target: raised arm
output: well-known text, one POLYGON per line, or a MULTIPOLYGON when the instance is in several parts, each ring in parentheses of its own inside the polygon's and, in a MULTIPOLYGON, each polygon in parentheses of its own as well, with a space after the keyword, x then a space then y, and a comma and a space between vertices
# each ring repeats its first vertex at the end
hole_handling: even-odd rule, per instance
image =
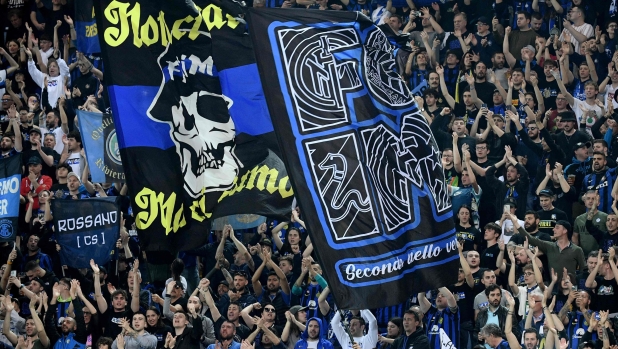
POLYGON ((90 265, 93 271, 95 297, 99 311, 102 315, 106 312, 108 308, 108 304, 102 294, 100 280, 99 281, 100 270, 97 264, 96 264, 92 258, 90 261, 90 265))
POLYGON ((250 254, 246 248, 236 237, 234 233, 234 231, 231 225, 225 225, 224 230, 227 228, 229 232, 229 235, 235 245, 237 249, 240 254, 245 256, 247 263, 249 267, 252 271, 255 271, 255 265, 253 260, 250 254))
POLYGON ((436 68, 436 73, 438 73, 440 77, 440 85, 443 96, 448 104, 451 108, 455 108, 455 103, 456 105, 454 98, 449 94, 447 86, 444 77, 444 68, 440 65, 439 64, 436 68))
POLYGON ((509 38, 512 28, 509 26, 505 28, 505 33, 503 41, 503 52, 505 56, 507 63, 511 69, 515 66, 516 62, 516 59, 510 51, 509 38))
POLYGON ((200 282, 200 293, 204 298, 205 301, 211 312, 211 315, 213 322, 217 322, 221 318, 221 314, 216 306, 213 298, 210 292, 210 287, 209 289, 210 281, 207 279, 202 279, 200 282))
POLYGON ((551 73, 554 77, 557 83, 561 93, 565 96, 569 105, 574 105, 574 99, 573 95, 569 93, 564 84, 560 78, 558 72, 552 69, 551 73))
POLYGON ((504 328, 504 332, 507 340, 511 349, 521 349, 521 346, 517 337, 513 334, 512 330, 514 313, 515 303, 513 296, 506 292, 506 296, 508 305, 508 312, 505 323, 504 328))
POLYGON ((418 297, 419 304, 422 312, 424 314, 431 308, 431 304, 427 298, 425 292, 420 292, 417 297, 418 297))
POLYGON ((6 76, 9 76, 16 71, 19 67, 18 63, 13 59, 11 55, 7 53, 4 49, 0 47, 0 55, 2 55, 8 62, 10 66, 6 69, 6 76))

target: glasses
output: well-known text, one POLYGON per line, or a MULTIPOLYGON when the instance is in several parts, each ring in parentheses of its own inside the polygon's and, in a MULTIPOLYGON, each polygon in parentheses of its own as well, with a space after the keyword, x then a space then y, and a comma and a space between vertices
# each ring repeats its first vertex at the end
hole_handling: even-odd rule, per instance
POLYGON ((275 309, 273 308, 268 308, 268 307, 264 309, 266 313, 267 312, 274 313, 275 311, 275 309))
POLYGON ((532 130, 538 130, 538 128, 536 127, 530 127, 527 129, 532 130))
POLYGON ((5 102, 7 102, 11 100, 9 99, 3 99, 0 101, 5 102))
POLYGON ((527 272, 523 274, 526 276, 532 276, 535 274, 531 272, 527 272))
POLYGON ((614 28, 614 29, 618 27, 617 25, 609 25, 608 28, 614 28))

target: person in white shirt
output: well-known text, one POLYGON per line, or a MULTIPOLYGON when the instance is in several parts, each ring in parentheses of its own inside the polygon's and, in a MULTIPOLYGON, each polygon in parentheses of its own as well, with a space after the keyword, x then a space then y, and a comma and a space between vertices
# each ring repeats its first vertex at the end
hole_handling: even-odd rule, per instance
POLYGON ((580 53, 580 45, 590 38, 594 36, 594 29, 591 24, 585 23, 585 16, 582 8, 574 5, 568 13, 568 19, 564 18, 563 26, 564 28, 559 38, 561 42, 565 42, 565 34, 569 33, 572 38, 571 42, 574 44, 574 52, 580 53))
POLYGON ((60 112, 56 109, 52 109, 51 111, 47 112, 46 117, 44 122, 42 117, 39 124, 41 132, 45 136, 45 140, 47 140, 47 134, 52 133, 54 136, 55 144, 53 148, 60 155, 63 151, 64 146, 62 142, 58 142, 65 134, 69 133, 67 122, 65 122, 60 125, 60 112))
POLYGON ((353 337, 354 342, 358 344, 361 349, 371 349, 375 348, 378 340, 378 332, 377 321, 374 315, 369 310, 365 309, 360 311, 360 316, 353 316, 349 323, 349 336, 341 323, 341 315, 339 311, 337 311, 331 321, 331 325, 334 333, 342 348, 345 349, 351 349, 353 343, 350 342, 350 336, 353 337), (363 335, 367 322, 369 326, 369 329, 366 335, 363 335))
POLYGON ((59 163, 68 163, 76 174, 81 175, 85 165, 85 159, 82 153, 82 142, 80 133, 76 131, 72 131, 62 138, 62 142, 64 146, 59 163))
MULTIPOLYGON (((13 59, 11 55, 7 53, 4 49, 0 47, 0 55, 4 57, 8 62, 10 66, 9 68, 2 70, 0 70, 0 84, 6 81, 6 77, 9 76, 19 68, 19 66, 17 62, 13 59)), ((0 96, 4 95, 5 94, 5 90, 4 88, 0 88, 0 96)))
POLYGON ((38 69, 33 59, 33 55, 30 49, 26 49, 26 53, 28 57, 28 71, 34 81, 39 87, 44 88, 45 83, 47 85, 48 95, 48 102, 51 107, 55 108, 59 98, 64 95, 65 77, 68 77, 70 73, 69 68, 64 60, 60 58, 56 60, 50 59, 48 63, 48 74, 45 74, 38 69))
MULTIPOLYGON (((557 78, 555 79, 560 89, 560 92, 566 97, 567 101, 577 117, 578 124, 586 123, 586 132, 591 135, 591 128, 594 124, 605 112, 603 104, 597 100, 598 86, 595 82, 590 81, 585 83, 584 90, 586 100, 584 101, 574 98, 572 94, 568 92, 564 84, 561 79, 557 78)), ((556 77, 558 73, 554 71, 552 73, 556 77)), ((561 61, 561 70, 563 65, 561 61)))

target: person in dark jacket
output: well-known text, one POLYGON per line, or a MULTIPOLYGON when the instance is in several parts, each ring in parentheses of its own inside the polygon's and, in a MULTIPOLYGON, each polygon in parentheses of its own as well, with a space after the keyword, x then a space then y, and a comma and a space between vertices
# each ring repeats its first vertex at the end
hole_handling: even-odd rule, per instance
POLYGON ((425 334, 421 325, 422 321, 422 316, 414 310, 408 310, 404 313, 403 322, 403 327, 405 334, 396 339, 391 346, 392 349, 406 349, 410 348, 419 349, 430 349, 428 337, 425 334))
POLYGON ((174 333, 168 333, 164 347, 164 348, 183 349, 194 349, 200 347, 200 340, 204 332, 203 330, 202 319, 197 313, 194 307, 189 307, 190 315, 182 311, 178 311, 174 314, 173 321, 174 333), (187 327, 190 322, 192 327, 187 327))
MULTIPOLYGON (((517 207, 526 207, 530 183, 528 173, 523 165, 522 167, 513 156, 511 149, 507 146, 505 150, 506 152, 504 159, 493 165, 488 168, 485 175, 487 189, 491 192, 495 193, 495 201, 496 207, 502 207, 506 198, 513 198, 517 203, 517 207), (505 182, 500 181, 495 175, 497 169, 504 165, 506 162, 506 167, 505 182)), ((522 221, 525 215, 525 210, 517 210, 517 217, 522 221)))
POLYGON ((321 333, 322 323, 321 319, 314 317, 307 322, 306 330, 301 334, 301 338, 295 345, 294 349, 307 349, 309 346, 309 342, 317 342, 316 349, 333 349, 332 343, 326 339, 324 334, 321 333))
POLYGON ((50 301, 49 308, 45 316, 45 331, 49 338, 50 343, 54 349, 68 348, 79 349, 86 348, 87 334, 86 326, 82 309, 83 305, 77 300, 72 301, 77 305, 74 306, 75 318, 65 317, 61 325, 62 334, 59 333, 56 326, 57 322, 55 318, 57 311, 57 300, 60 295, 60 288, 57 282, 53 288, 53 296, 50 301))

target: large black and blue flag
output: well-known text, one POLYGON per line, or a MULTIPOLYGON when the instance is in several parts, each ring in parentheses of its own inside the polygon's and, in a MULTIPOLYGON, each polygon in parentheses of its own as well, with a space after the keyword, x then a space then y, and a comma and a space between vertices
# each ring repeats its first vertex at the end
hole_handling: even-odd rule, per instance
POLYGON ((125 178, 113 118, 111 114, 105 113, 98 113, 81 110, 78 110, 77 113, 82 141, 86 154, 90 172, 93 182, 104 183, 125 182, 125 178))
POLYGON ((18 224, 20 197, 21 175, 21 153, 7 158, 0 158, 0 242, 14 241, 18 230, 18 224))
POLYGON ((111 260, 119 236, 121 223, 121 216, 117 197, 109 197, 105 198, 92 198, 81 200, 52 200, 52 211, 54 215, 54 224, 57 243, 61 246, 60 255, 63 264, 75 268, 88 268, 90 259, 94 260, 98 265, 103 265, 111 260))
POLYGON ((100 47, 93 0, 81 0, 75 2, 75 17, 74 24, 77 36, 77 50, 87 55, 98 53, 100 53, 100 47))
POLYGON ((127 1, 97 0, 96 11, 106 77, 122 162, 131 196, 141 243, 147 249, 183 250, 200 246, 206 242, 211 219, 221 216, 250 213, 279 218, 289 213, 293 194, 283 162, 264 140, 267 133, 273 134, 272 128, 256 126, 256 113, 247 108, 245 100, 222 86, 218 67, 214 62, 211 32, 223 28, 233 29, 244 24, 230 16, 224 15, 220 8, 212 4, 197 5, 189 0, 162 1, 158 0, 131 0, 127 1))
POLYGON ((456 282, 459 261, 451 208, 437 145, 426 121, 421 115, 403 80, 395 71, 395 50, 384 33, 362 14, 352 12, 273 9, 267 11, 251 9, 247 20, 269 111, 288 170, 315 248, 338 306, 345 309, 375 308, 404 302, 410 294, 456 282))

